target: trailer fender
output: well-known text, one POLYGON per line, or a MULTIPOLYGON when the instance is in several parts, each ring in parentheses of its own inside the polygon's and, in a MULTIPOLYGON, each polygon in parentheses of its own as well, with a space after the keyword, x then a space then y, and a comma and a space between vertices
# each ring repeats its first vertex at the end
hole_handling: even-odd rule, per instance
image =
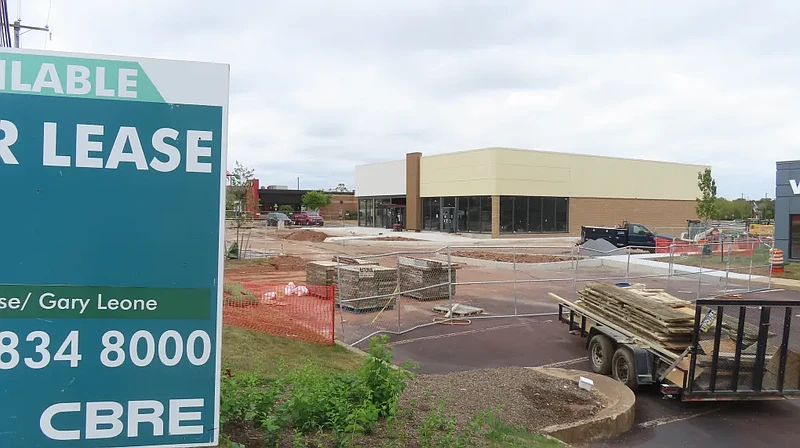
POLYGON ((614 344, 615 350, 618 344, 626 344, 630 342, 630 338, 617 331, 605 326, 597 324, 593 326, 589 331, 589 335, 587 338, 586 345, 587 349, 589 342, 594 335, 601 334, 607 336, 614 344))
POLYGON ((637 378, 639 385, 650 385, 655 383, 654 370, 653 368, 654 364, 654 357, 650 352, 642 348, 626 344, 624 345, 633 353, 637 378))

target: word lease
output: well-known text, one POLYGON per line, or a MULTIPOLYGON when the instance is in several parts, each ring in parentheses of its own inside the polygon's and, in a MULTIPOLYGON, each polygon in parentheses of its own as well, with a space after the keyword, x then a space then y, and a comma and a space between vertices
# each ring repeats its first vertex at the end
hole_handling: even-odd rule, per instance
MULTIPOLYGON (((171 128, 162 128, 155 131, 147 140, 150 144, 146 147, 152 155, 148 161, 139 131, 134 127, 122 126, 115 130, 116 136, 107 157, 103 158, 106 148, 98 139, 106 134, 106 128, 101 125, 77 124, 75 131, 75 143, 69 146, 71 153, 60 153, 57 146, 58 124, 51 122, 44 122, 43 130, 42 162, 44 166, 104 169, 118 169, 120 164, 127 163, 134 165, 137 170, 146 171, 151 169, 160 172, 173 172, 180 166, 182 150, 185 155, 185 171, 192 173, 212 173, 212 163, 200 160, 211 156, 212 148, 200 144, 213 141, 213 132, 201 130, 187 130, 182 139, 179 131, 171 128), (185 146, 178 148, 177 141, 185 141, 185 146)), ((0 119, 0 163, 8 165, 20 165, 14 147, 19 138, 18 128, 13 122, 0 119)))

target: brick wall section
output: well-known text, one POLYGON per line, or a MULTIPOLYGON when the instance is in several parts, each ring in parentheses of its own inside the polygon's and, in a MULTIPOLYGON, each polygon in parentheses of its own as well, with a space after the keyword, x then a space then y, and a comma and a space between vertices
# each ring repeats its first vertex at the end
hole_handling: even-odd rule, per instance
POLYGON ((337 215, 341 212, 346 212, 348 211, 358 213, 358 203, 357 198, 353 195, 342 195, 332 194, 330 204, 321 208, 320 212, 324 217, 337 215))
POLYGON ((659 228, 674 227, 672 234, 680 228, 685 229, 687 225, 687 220, 696 219, 695 201, 635 199, 581 198, 569 198, 569 235, 579 236, 581 225, 594 226, 613 226, 621 223, 626 220, 629 222, 640 223, 659 233, 670 234, 666 229, 659 230, 659 228))
POLYGON ((421 165, 421 161, 422 153, 418 152, 406 154, 406 229, 410 231, 420 231, 422 224, 422 204, 420 187, 421 165))

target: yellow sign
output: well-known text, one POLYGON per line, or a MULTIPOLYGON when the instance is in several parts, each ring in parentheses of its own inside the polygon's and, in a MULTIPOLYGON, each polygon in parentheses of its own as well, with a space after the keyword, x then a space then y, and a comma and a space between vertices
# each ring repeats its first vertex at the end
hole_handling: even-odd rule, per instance
POLYGON ((773 236, 774 232, 774 225, 750 224, 749 229, 749 234, 757 236, 773 236))

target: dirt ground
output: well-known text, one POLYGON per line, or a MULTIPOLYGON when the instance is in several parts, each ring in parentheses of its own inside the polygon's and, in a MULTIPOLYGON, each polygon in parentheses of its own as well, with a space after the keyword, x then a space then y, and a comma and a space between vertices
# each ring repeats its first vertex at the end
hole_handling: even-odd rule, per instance
POLYGON ((226 281, 260 281, 273 283, 286 282, 304 282, 306 275, 305 271, 308 260, 302 257, 291 255, 285 255, 265 259, 247 260, 230 260, 226 261, 224 277, 226 281))
POLYGON ((564 379, 552 377, 529 369, 518 367, 475 370, 437 375, 420 375, 411 383, 401 398, 401 407, 416 409, 415 415, 425 414, 443 403, 445 413, 457 419, 460 424, 465 424, 477 413, 502 409, 499 413, 505 423, 535 432, 550 425, 567 423, 587 418, 597 413, 603 406, 603 399, 598 393, 579 389, 576 383, 564 379))
POLYGON ((325 232, 319 231, 304 229, 287 232, 280 232, 276 234, 280 238, 292 241, 323 242, 328 236, 325 232))
POLYGON ((567 255, 566 257, 551 255, 530 254, 522 253, 490 252, 485 250, 465 250, 452 252, 450 256, 485 260, 502 262, 531 263, 545 263, 565 261, 569 261, 573 259, 567 255))
POLYGON ((370 238, 366 240, 373 241, 420 241, 420 240, 413 238, 404 237, 396 236, 384 236, 382 237, 370 238))

